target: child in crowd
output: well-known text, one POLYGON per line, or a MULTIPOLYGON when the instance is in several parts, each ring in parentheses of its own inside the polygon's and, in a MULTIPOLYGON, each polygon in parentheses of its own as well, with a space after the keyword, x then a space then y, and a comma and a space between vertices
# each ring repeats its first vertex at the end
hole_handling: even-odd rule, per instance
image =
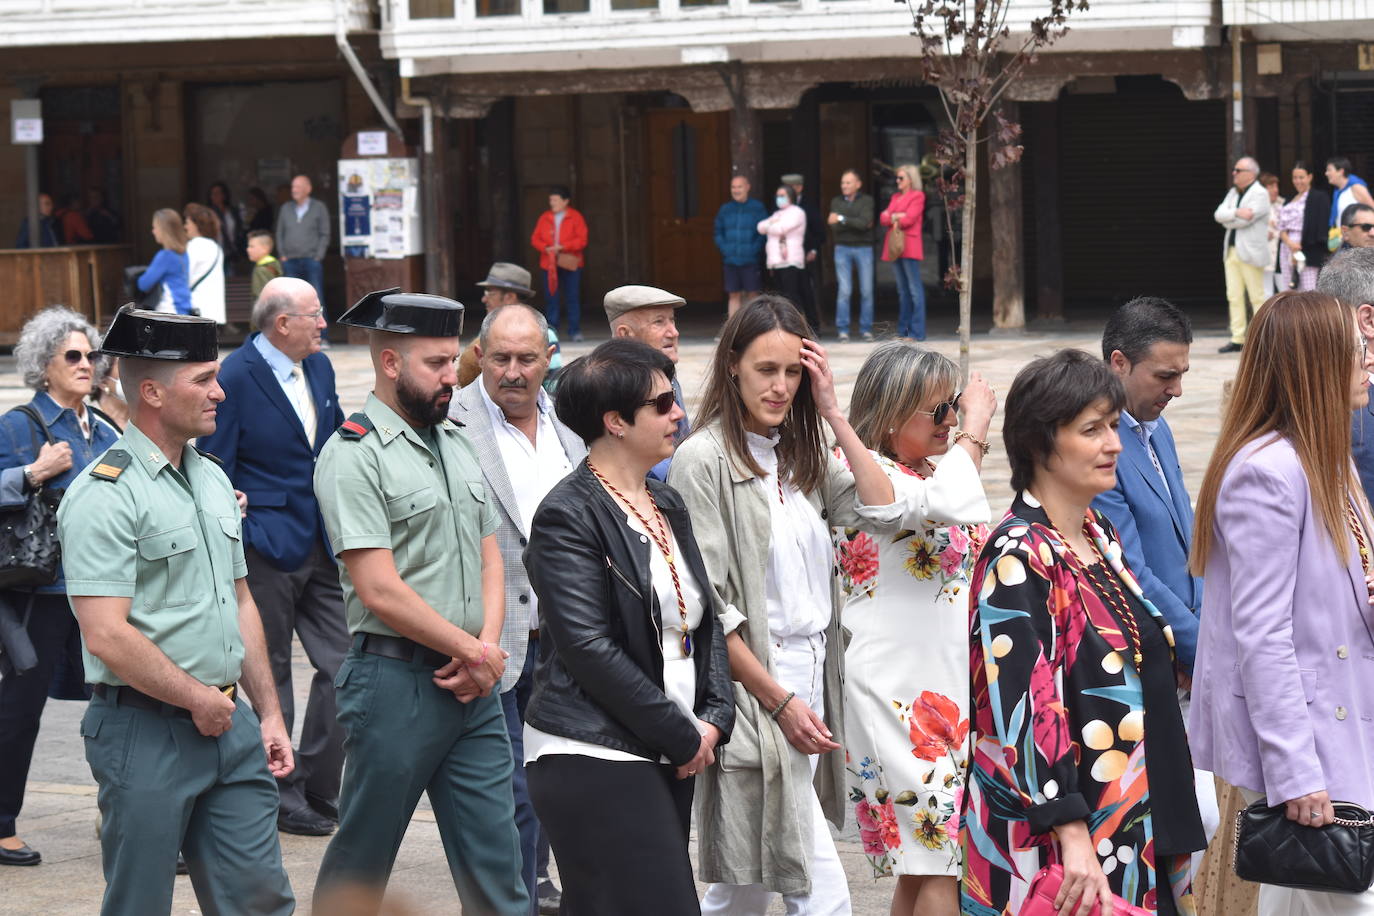
POLYGON ((251 283, 252 296, 255 301, 265 285, 271 280, 281 276, 283 272, 280 262, 271 254, 274 245, 272 232, 260 229, 249 232, 247 239, 247 254, 254 265, 251 283))

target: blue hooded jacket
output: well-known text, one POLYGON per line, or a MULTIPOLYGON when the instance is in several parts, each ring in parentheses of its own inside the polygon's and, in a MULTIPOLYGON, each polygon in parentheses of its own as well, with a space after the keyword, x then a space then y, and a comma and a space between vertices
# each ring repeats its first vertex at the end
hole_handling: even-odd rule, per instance
POLYGON ((714 240, 726 264, 739 266, 759 264, 766 241, 766 237, 758 232, 758 223, 767 218, 768 214, 762 202, 749 197, 743 203, 728 199, 720 208, 714 222, 714 240))

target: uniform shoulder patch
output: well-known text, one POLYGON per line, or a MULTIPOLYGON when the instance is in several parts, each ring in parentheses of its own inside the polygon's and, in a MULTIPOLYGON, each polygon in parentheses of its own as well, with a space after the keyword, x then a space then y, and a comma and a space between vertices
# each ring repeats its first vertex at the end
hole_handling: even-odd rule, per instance
POLYGON ((131 460, 131 456, 127 451, 120 449, 110 449, 105 454, 92 468, 90 472, 91 476, 110 481, 116 481, 128 466, 131 460))
POLYGON ((208 451, 195 447, 195 450, 202 456, 210 460, 217 465, 222 466, 222 460, 212 453, 208 451))
POLYGON ((347 439, 358 440, 376 428, 370 419, 365 413, 360 412, 352 415, 340 426, 338 432, 341 437, 347 439))

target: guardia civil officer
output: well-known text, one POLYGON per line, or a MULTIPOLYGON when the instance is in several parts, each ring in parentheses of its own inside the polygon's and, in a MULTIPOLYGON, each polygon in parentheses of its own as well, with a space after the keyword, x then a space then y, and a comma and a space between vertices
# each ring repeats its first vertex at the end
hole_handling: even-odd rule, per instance
POLYGON ((276 824, 278 778, 293 770, 292 752, 267 659, 259 614, 247 585, 238 506, 233 489, 215 459, 188 443, 215 430, 217 405, 222 401, 214 320, 128 309, 117 313, 100 352, 121 359, 121 384, 131 412, 126 432, 67 489, 58 516, 68 596, 81 628, 85 669, 95 691, 81 725, 87 759, 98 785, 105 889, 102 914, 170 913, 178 848, 183 851, 200 907, 204 913, 290 914, 296 905, 282 864, 276 824), (240 680, 258 714, 238 697, 240 680))
POLYGON ((367 294, 339 322, 368 330, 376 381, 363 412, 352 415, 326 444, 316 465, 315 488, 333 551, 337 555, 352 644, 336 681, 340 723, 344 726, 347 762, 340 800, 340 823, 321 864, 315 895, 316 912, 335 912, 340 894, 355 908, 360 894, 378 904, 420 793, 428 793, 464 913, 527 916, 531 904, 519 869, 522 859, 514 816, 511 749, 498 688, 507 655, 498 645, 504 614, 503 567, 495 533, 499 523, 472 445, 446 416, 455 385, 463 306, 444 297, 388 290, 367 294))

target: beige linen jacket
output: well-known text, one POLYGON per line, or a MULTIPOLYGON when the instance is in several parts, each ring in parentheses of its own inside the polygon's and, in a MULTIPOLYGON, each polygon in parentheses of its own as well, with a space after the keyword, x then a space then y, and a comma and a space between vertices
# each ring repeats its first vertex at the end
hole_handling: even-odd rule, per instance
MULTIPOLYGON (((729 744, 718 751, 716 764, 697 777, 696 797, 700 880, 733 884, 760 884, 781 894, 807 894, 812 887, 807 863, 813 840, 804 795, 793 788, 811 777, 808 757, 795 750, 756 699, 737 681, 733 684, 738 714, 729 744)), ((695 431, 674 453, 668 481, 684 498, 713 590, 719 596, 724 633, 738 630, 751 651, 772 672, 765 588, 771 537, 770 507, 752 472, 729 458, 718 422, 695 431)), ((822 488, 808 499, 829 527, 861 527, 876 534, 895 533, 901 526, 903 503, 877 507, 859 505, 852 474, 828 452, 829 468, 822 488)), ((827 643, 824 674, 825 720, 838 743, 843 743, 842 691, 844 644, 839 623, 841 602, 837 578, 832 577, 832 617, 825 632, 827 643)), ((839 828, 844 824, 844 750, 821 755, 813 783, 827 818, 839 828)))

